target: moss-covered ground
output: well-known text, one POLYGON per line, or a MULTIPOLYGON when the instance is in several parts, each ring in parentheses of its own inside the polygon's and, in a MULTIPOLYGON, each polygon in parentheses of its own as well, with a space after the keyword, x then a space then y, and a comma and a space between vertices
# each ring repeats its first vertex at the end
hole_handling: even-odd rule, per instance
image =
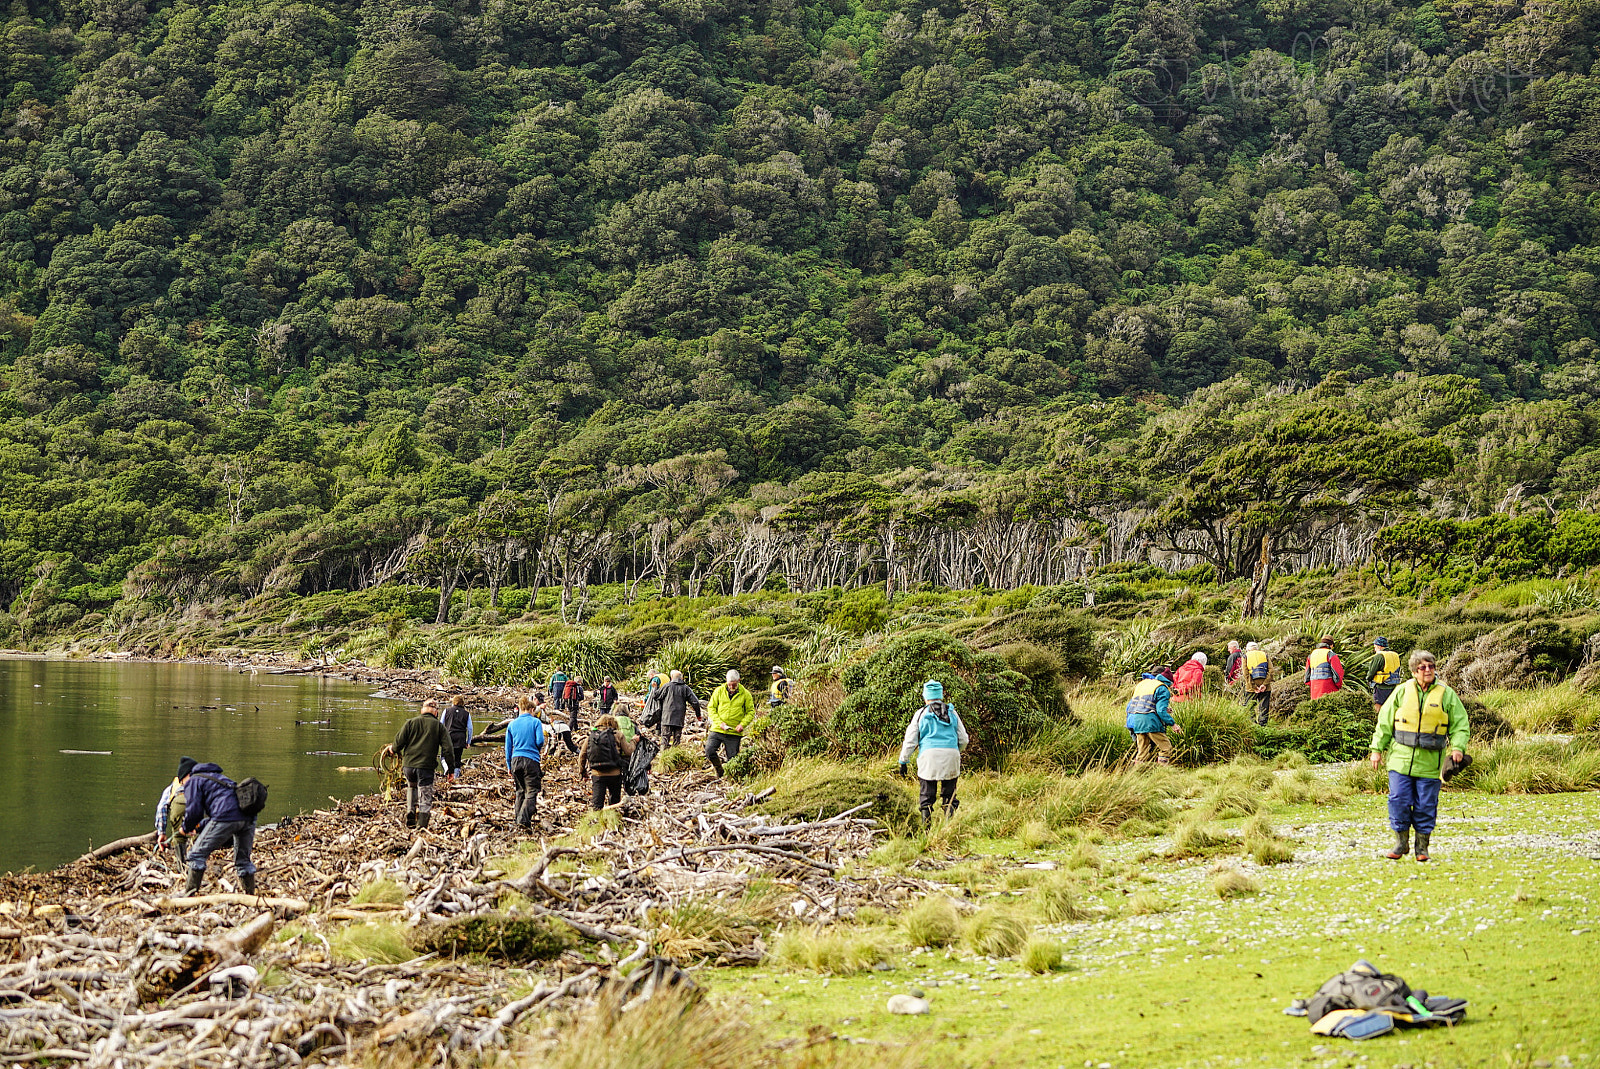
MULTIPOLYGON (((911 871, 945 879, 965 906, 1028 908, 1034 880, 1071 880, 1090 919, 1051 925, 1027 911, 1032 926, 1061 940, 1064 967, 1036 977, 1015 961, 979 958, 964 949, 915 950, 902 937, 890 969, 833 977, 778 967, 704 972, 715 997, 740 1004, 751 1021, 779 1034, 915 1047, 929 1065, 1104 1067, 1231 1066, 1410 1067, 1600 1065, 1600 863, 1600 793, 1508 797, 1447 793, 1431 863, 1380 859, 1388 841, 1382 797, 1359 793, 1334 804, 1279 806, 1271 815, 1278 834, 1295 840, 1295 861, 1265 868, 1237 855, 1173 859, 1171 837, 1069 837, 1033 850, 1014 840, 969 840, 943 874, 923 859, 911 871), (1429 991, 1471 1000, 1465 1023, 1452 1030, 1403 1030, 1360 1044, 1310 1034, 1306 1020, 1282 1014, 1292 998, 1310 995, 1325 979, 1363 957, 1429 991), (1254 880, 1260 892, 1222 899, 1213 888, 1213 868, 1228 865, 1254 880), (915 989, 932 1000, 929 1016, 894 1016, 885 1011, 887 997, 915 989)), ((898 935, 890 915, 879 920, 881 934, 898 935)), ((1244 821, 1218 821, 1219 830, 1238 830, 1244 821)))

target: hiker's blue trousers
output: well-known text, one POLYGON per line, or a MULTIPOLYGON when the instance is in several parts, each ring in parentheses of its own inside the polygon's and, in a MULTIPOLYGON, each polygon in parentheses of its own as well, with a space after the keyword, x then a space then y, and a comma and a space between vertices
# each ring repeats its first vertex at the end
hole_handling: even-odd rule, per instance
POLYGON ((1435 827, 1441 783, 1440 779, 1416 777, 1389 770, 1388 810, 1391 827, 1396 833, 1414 829, 1418 834, 1431 835, 1435 827))

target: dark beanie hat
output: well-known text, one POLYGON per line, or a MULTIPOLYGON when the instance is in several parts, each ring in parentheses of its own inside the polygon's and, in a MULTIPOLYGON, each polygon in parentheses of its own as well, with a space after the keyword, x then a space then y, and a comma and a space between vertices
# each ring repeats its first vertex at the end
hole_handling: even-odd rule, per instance
POLYGON ((189 775, 198 763, 194 758, 188 756, 184 756, 179 759, 177 775, 180 780, 189 775))

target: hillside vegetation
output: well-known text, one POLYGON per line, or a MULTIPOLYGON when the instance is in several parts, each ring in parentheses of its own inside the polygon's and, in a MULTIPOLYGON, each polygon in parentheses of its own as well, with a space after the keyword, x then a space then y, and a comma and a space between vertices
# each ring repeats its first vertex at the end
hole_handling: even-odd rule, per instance
POLYGON ((1600 96, 1593 2, 1223 4, 814 2, 439 4, 36 2, 12 5, 0 36, 0 535, 0 641, 26 646, 63 633, 131 634, 151 614, 423 584, 445 622, 457 587, 559 588, 562 620, 584 619, 593 582, 688 595, 883 585, 886 606, 906 589, 1058 587, 1118 561, 1208 567, 1256 618, 1276 567, 1378 565, 1448 586, 1569 571, 1600 562, 1585 514, 1600 486, 1595 301, 1600 264, 1600 96), (1380 527, 1415 513, 1401 534, 1373 543, 1380 527))

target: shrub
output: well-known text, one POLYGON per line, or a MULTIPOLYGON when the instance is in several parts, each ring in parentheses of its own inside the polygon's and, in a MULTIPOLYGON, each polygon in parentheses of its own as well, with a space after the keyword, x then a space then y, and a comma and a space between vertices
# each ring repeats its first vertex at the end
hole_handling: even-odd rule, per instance
POLYGON ((954 905, 948 898, 941 896, 930 896, 925 898, 904 915, 903 926, 907 939, 913 946, 932 947, 942 947, 954 944, 960 933, 960 919, 954 905))
POLYGON ((685 629, 669 621, 660 621, 620 632, 615 637, 617 656, 623 666, 628 667, 642 664, 651 658, 665 644, 685 637, 685 629))
POLYGON ((991 651, 999 656, 1013 669, 1029 680, 1034 699, 1045 714, 1057 722, 1071 722, 1075 720, 1064 694, 1064 678, 1060 659, 1053 651, 1031 643, 1015 643, 997 648, 991 651))
POLYGON ((759 635, 747 635, 740 639, 732 652, 735 667, 740 671, 742 679, 756 697, 759 704, 763 701, 771 678, 771 670, 774 665, 784 666, 792 675, 794 668, 790 663, 794 649, 790 643, 779 638, 759 635))
POLYGON ((1035 936, 1028 939, 1021 953, 1021 964, 1028 972, 1042 975, 1060 968, 1064 960, 1064 953, 1061 944, 1053 939, 1035 936))
POLYGON ((839 607, 828 616, 826 623, 830 626, 858 637, 871 632, 883 630, 888 621, 884 590, 877 586, 853 589, 845 594, 839 607))
POLYGON ((663 773, 673 773, 687 771, 704 765, 704 755, 696 747, 688 745, 677 745, 662 751, 657 757, 656 768, 663 773))
POLYGON ((975 953, 990 957, 1002 958, 1014 956, 1023 946, 1029 934, 1026 926, 1015 915, 989 906, 970 917, 964 929, 964 939, 968 947, 975 953))
POLYGON ((1082 612, 1065 612, 1049 608, 1029 608, 994 620, 981 626, 968 637, 977 649, 993 650, 1019 644, 1037 646, 1055 655, 1060 673, 1067 678, 1094 678, 1101 672, 1101 654, 1096 640, 1093 619, 1082 612))
POLYGON ((1363 692, 1347 687, 1322 698, 1300 702, 1288 719, 1289 726, 1303 729, 1302 744, 1298 747, 1309 761, 1316 763, 1357 760, 1367 755, 1376 724, 1376 716, 1369 696, 1363 692))
POLYGON ((1170 911, 1171 904, 1160 891, 1152 888, 1145 888, 1132 895, 1128 902, 1128 912, 1134 915, 1146 915, 1157 914, 1170 911))
POLYGON ((468 954, 477 954, 512 962, 544 961, 556 958, 575 942, 569 929, 558 929, 542 919, 490 913, 459 918, 419 928, 412 935, 411 944, 420 952, 452 957, 468 954))
POLYGON ((1200 813, 1190 813, 1179 821, 1174 830, 1169 855, 1175 857, 1203 857, 1222 852, 1235 852, 1240 846, 1239 840, 1214 827, 1200 813))
POLYGON ((991 763, 1049 722, 1033 696, 1031 682, 994 654, 978 653, 949 635, 935 631, 916 631, 895 638, 846 672, 843 680, 849 692, 830 723, 830 733, 839 747, 853 754, 878 754, 897 745, 908 717, 921 703, 922 682, 931 678, 942 681, 946 698, 959 712, 972 738, 964 759, 973 766, 991 763))

